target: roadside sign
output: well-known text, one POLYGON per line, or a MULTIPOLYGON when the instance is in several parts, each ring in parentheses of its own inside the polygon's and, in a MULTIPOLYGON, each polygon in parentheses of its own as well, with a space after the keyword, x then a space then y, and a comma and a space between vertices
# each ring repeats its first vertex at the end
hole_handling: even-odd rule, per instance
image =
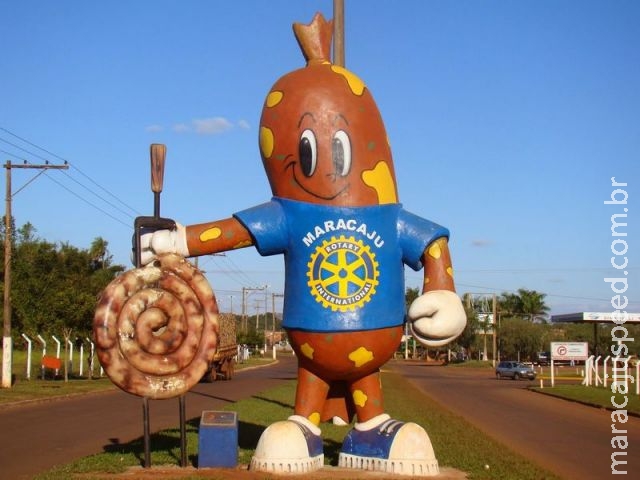
POLYGON ((589 356, 588 349, 588 342, 551 342, 551 360, 587 360, 589 356))

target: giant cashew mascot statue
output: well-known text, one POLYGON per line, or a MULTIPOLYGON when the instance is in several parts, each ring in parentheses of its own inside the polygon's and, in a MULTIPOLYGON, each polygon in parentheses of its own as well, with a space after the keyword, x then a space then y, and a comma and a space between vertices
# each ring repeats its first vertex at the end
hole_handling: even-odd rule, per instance
POLYGON ((309 25, 294 24, 294 31, 307 65, 279 78, 266 96, 260 121, 259 150, 273 194, 271 200, 222 220, 155 231, 142 237, 142 263, 149 263, 162 254, 174 253, 188 258, 252 246, 263 256, 283 254, 286 269, 283 324, 298 359, 298 380, 293 416, 268 426, 260 438, 250 468, 262 471, 303 473, 320 468, 324 462, 320 423, 335 418, 350 422, 355 412, 355 424, 345 437, 339 459, 339 466, 411 475, 436 475, 439 468, 427 433, 419 425, 393 420, 385 412, 378 369, 392 357, 401 340, 405 318, 404 264, 416 270, 424 268, 423 292, 410 306, 407 317, 412 334, 427 346, 441 346, 455 339, 466 326, 466 314, 454 290, 447 229, 406 211, 399 202, 392 155, 381 116, 366 84, 353 73, 330 62, 332 23, 317 14, 309 25))

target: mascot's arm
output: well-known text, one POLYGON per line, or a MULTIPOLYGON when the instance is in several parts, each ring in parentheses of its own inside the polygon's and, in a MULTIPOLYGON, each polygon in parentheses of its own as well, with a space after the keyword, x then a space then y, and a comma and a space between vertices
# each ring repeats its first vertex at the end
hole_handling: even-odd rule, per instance
POLYGON ((189 253, 189 256, 195 256, 204 255, 227 251, 247 247, 253 245, 253 241, 249 231, 234 217, 217 221, 192 225, 186 227, 186 242, 189 253))
POLYGON ((186 257, 190 257, 211 254, 246 247, 253 245, 253 240, 248 230, 234 217, 216 221, 186 226, 176 223, 175 230, 159 230, 141 236, 141 257, 143 266, 154 260, 156 256, 165 253, 176 253, 186 257))
POLYGON ((439 238, 430 244, 423 254, 422 259, 424 271, 423 293, 411 305, 408 312, 408 316, 412 333, 420 342, 429 347, 441 346, 451 342, 461 334, 466 325, 466 313, 458 296, 455 292, 451 260, 446 238, 439 238))
POLYGON ((421 259, 424 267, 424 279, 422 293, 435 290, 447 290, 455 293, 455 288, 453 278, 452 264, 447 239, 442 236, 430 244, 423 254, 421 259))

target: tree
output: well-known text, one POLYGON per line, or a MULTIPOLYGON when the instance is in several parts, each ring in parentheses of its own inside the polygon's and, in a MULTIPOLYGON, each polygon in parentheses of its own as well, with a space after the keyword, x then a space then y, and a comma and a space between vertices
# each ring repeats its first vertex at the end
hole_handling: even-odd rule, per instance
POLYGON ((543 350, 544 329, 546 325, 535 324, 521 318, 512 318, 501 323, 500 334, 500 343, 501 353, 503 357, 510 359, 524 360, 525 359, 533 360, 536 352, 543 350))
POLYGON ((549 308, 544 301, 546 294, 540 293, 534 290, 529 290, 522 288, 518 289, 518 293, 521 303, 521 311, 522 315, 527 316, 529 321, 533 322, 540 317, 548 314, 549 308))
POLYGON ((498 299, 498 307, 499 311, 503 314, 503 317, 512 317, 522 312, 522 301, 520 297, 516 294, 507 292, 503 292, 498 299))
POLYGON ((81 336, 90 335, 95 308, 99 294, 125 268, 120 265, 112 265, 107 242, 99 237, 95 239, 90 250, 83 250, 65 243, 57 245, 38 238, 34 226, 28 223, 16 231, 12 260, 12 333, 17 344, 21 334, 25 332, 28 336, 59 334, 64 330, 69 329, 81 336))
POLYGON ((405 291, 405 301, 406 309, 408 310, 413 301, 420 295, 418 288, 411 288, 407 287, 405 291))
MULTIPOLYGON (((417 288, 413 288, 407 287, 405 290, 405 302, 406 312, 408 310, 415 299, 419 297, 420 292, 417 288)), ((413 336, 409 336, 408 333, 407 325, 405 325, 405 332, 407 335, 407 340, 404 346, 405 352, 408 356, 408 343, 410 339, 414 358, 417 354, 417 342, 413 336)))
POLYGON ((95 269, 103 268, 107 268, 110 264, 113 256, 109 254, 108 247, 108 242, 100 237, 98 237, 93 240, 89 250, 89 254, 91 258, 92 266, 95 269))
POLYGON ((519 318, 526 319, 532 322, 538 320, 548 314, 549 309, 544 300, 547 295, 533 290, 528 290, 524 288, 519 288, 517 293, 503 292, 498 299, 498 308, 503 318, 519 318))
POLYGON ((455 343, 459 346, 465 349, 466 352, 469 357, 473 357, 473 347, 476 341, 478 329, 480 328, 477 314, 466 300, 463 304, 467 319, 467 323, 461 335, 456 339, 455 343))

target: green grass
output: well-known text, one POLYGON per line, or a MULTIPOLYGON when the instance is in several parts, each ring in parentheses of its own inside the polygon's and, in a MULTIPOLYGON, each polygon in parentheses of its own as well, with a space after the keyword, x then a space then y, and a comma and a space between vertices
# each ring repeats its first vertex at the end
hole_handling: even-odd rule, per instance
MULTIPOLYGON (((396 374, 386 372, 383 376, 385 385, 387 410, 394 417, 422 424, 430 434, 440 465, 456 468, 469 473, 471 478, 492 479, 548 479, 557 478, 514 453, 496 456, 495 451, 505 451, 505 447, 489 440, 478 430, 462 419, 441 408, 396 374), (485 463, 491 467, 485 470, 485 463)), ((239 437, 239 463, 248 464, 259 436, 266 426, 275 421, 287 418, 292 413, 295 383, 288 383, 228 407, 237 412, 240 420, 239 437)), ((38 477, 42 480, 66 479, 87 472, 94 480, 101 473, 107 474, 125 471, 128 467, 141 465, 143 454, 142 438, 129 444, 112 446, 104 452, 61 467, 38 477)), ((73 378, 68 382, 60 380, 39 380, 32 375, 32 381, 16 375, 17 381, 11 389, 0 389, 0 404, 35 399, 63 396, 115 388, 107 378, 89 380, 73 378)), ((530 387, 543 393, 604 408, 612 408, 610 389, 577 385, 557 385, 553 387, 530 387)), ((152 435, 152 465, 179 465, 179 433, 177 428, 152 435)), ((345 429, 328 424, 323 426, 326 462, 335 466, 345 429)), ((197 464, 198 418, 187 423, 189 465, 197 464)), ((631 413, 640 414, 640 397, 630 392, 626 409, 631 413)), ((272 359, 255 357, 235 367, 239 369, 270 363, 272 359)), ((26 356, 17 351, 14 355, 14 370, 25 371, 26 356)), ((462 367, 491 367, 491 362, 471 362, 454 365, 462 367)), ((621 395, 617 395, 616 402, 624 401, 621 395)))
POLYGON ((10 403, 34 400, 41 400, 56 397, 61 397, 92 392, 108 390, 116 388, 108 378, 104 377, 100 379, 71 379, 67 382, 60 380, 42 380, 38 379, 27 381, 18 381, 9 389, 0 389, 0 405, 10 403))
MULTIPOLYGON (((579 385, 557 385, 553 387, 546 387, 542 389, 538 387, 531 387, 529 389, 542 393, 603 408, 608 409, 615 409, 612 404, 611 399, 613 394, 610 388, 579 385)), ((625 408, 629 413, 640 415, 640 397, 635 392, 635 384, 630 384, 632 391, 626 395, 628 402, 625 408)), ((624 396, 616 393, 614 400, 619 405, 624 404, 624 396)))
MULTIPOLYGON (((57 397, 63 397, 78 394, 108 390, 117 388, 106 376, 90 379, 86 377, 70 376, 66 383, 63 379, 63 370, 55 380, 49 375, 45 381, 40 378, 41 372, 34 367, 40 363, 40 355, 32 359, 32 370, 31 379, 26 379, 26 351, 14 351, 12 365, 15 381, 10 389, 0 388, 0 405, 5 404, 33 400, 42 400, 57 397)), ((236 370, 267 364, 273 361, 271 357, 252 357, 241 364, 236 364, 236 370)), ((88 369, 85 369, 84 375, 88 374, 88 369)), ((95 373, 99 373, 96 368, 95 373)))
MULTIPOLYGON (((470 479, 538 480, 559 478, 504 446, 488 438, 479 430, 461 418, 444 409, 427 397, 396 373, 384 372, 383 377, 386 395, 385 401, 388 413, 396 418, 419 423, 428 431, 441 466, 454 468, 468 473, 470 479)), ((237 411, 239 420, 239 464, 249 463, 259 437, 265 427, 275 421, 285 419, 292 413, 295 388, 295 381, 291 381, 229 406, 228 410, 237 411)), ((143 454, 142 439, 126 444, 112 446, 104 452, 58 468, 37 477, 36 480, 57 480, 73 478, 99 478, 101 473, 112 473, 123 472, 129 468, 141 465, 143 454)), ((178 465, 180 456, 178 428, 151 435, 151 462, 153 466, 166 465, 178 465)), ((326 424, 322 426, 326 464, 336 465, 341 444, 347 428, 326 424)), ((189 463, 194 465, 197 460, 197 432, 199 418, 189 420, 187 427, 187 447, 189 463)), ((179 470, 174 478, 187 478, 180 476, 179 470)), ((273 477, 265 475, 264 479, 273 477)))

